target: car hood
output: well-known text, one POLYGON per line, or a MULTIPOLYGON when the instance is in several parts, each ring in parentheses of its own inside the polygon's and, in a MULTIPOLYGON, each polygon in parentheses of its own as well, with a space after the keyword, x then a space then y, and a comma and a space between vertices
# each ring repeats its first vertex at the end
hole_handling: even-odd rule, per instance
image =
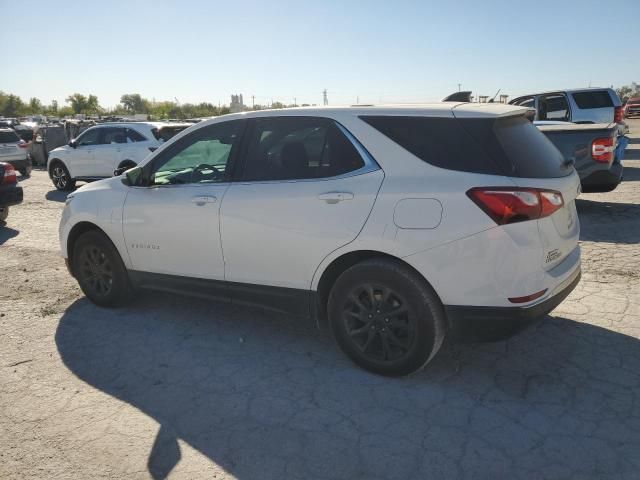
POLYGON ((124 187, 121 180, 121 177, 113 177, 87 183, 79 188, 73 193, 83 193, 104 190, 110 190, 119 189, 124 187))

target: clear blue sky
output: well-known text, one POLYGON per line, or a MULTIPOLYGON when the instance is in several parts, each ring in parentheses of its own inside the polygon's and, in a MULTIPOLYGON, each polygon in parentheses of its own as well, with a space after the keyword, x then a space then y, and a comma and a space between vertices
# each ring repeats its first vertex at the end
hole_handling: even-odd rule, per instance
POLYGON ((457 89, 457 83, 480 94, 493 95, 498 88, 512 96, 530 91, 587 86, 618 86, 640 80, 640 0, 590 1, 400 1, 256 1, 157 0, 153 1, 28 1, 29 8, 12 0, 0 0, 0 44, 4 46, 0 71, 0 90, 24 97, 36 96, 46 103, 56 98, 62 105, 66 96, 75 92, 97 95, 102 106, 113 107, 123 93, 138 93, 157 100, 178 98, 180 102, 229 103, 231 93, 243 93, 247 105, 255 94, 257 104, 271 101, 322 103, 322 89, 327 88, 330 104, 361 102, 416 102, 437 100, 457 89))

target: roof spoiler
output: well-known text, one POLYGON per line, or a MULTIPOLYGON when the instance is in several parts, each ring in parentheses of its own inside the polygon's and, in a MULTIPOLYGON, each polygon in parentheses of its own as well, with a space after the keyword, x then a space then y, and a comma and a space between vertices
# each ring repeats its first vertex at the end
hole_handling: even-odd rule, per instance
POLYGON ((471 102, 471 96, 472 92, 470 91, 459 91, 461 92, 456 92, 449 95, 442 100, 442 102, 467 102, 467 103, 471 102))

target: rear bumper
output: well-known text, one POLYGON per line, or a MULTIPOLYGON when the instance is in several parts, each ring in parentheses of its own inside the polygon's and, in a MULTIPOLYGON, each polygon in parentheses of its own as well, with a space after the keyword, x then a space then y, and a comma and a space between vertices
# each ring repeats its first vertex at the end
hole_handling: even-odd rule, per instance
POLYGON ((22 203, 23 199, 23 188, 15 185, 11 185, 9 186, 0 186, 0 208, 8 207, 22 203))
POLYGON ((11 164, 16 170, 19 170, 27 168, 30 164, 30 160, 26 157, 24 158, 13 160, 2 160, 3 162, 11 164))
POLYGON ((623 173, 623 167, 621 163, 616 162, 611 165, 611 168, 604 170, 597 170, 581 180, 582 188, 586 191, 590 187, 603 187, 601 186, 615 187, 621 182, 623 173))
POLYGON ((448 317, 450 333, 454 341, 463 342, 486 342, 499 341, 511 337, 555 309, 575 288, 581 279, 581 271, 578 267, 573 274, 559 286, 556 293, 540 303, 525 307, 497 307, 475 306, 457 306, 453 305, 445 306, 445 311, 448 317))

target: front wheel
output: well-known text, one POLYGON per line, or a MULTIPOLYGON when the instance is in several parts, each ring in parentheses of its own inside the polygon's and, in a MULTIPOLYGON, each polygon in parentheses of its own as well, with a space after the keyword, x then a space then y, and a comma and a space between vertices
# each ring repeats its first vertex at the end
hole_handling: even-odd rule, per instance
POLYGON ((57 161, 52 164, 51 169, 51 178, 54 185, 58 190, 63 191, 72 191, 75 187, 75 180, 72 179, 66 167, 59 161, 57 161))
POLYGON ((91 301, 99 306, 112 307, 122 305, 129 299, 130 286, 126 269, 117 250, 110 240, 103 233, 96 231, 90 231, 81 235, 75 243, 73 250, 72 270, 82 290, 91 301))
POLYGON ((329 321, 336 341, 345 354, 359 366, 374 373, 389 376, 401 376, 413 373, 424 367, 435 355, 443 342, 445 334, 445 316, 443 306, 433 289, 415 272, 408 267, 397 262, 385 259, 373 259, 355 265, 344 272, 337 280, 330 293, 328 305, 329 321))

